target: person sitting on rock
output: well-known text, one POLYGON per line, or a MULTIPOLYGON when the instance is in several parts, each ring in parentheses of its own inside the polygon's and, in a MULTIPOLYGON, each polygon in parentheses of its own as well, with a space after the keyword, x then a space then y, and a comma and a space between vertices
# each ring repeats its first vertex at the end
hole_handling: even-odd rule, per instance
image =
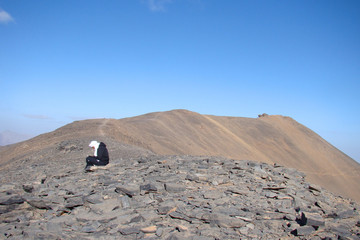
POLYGON ((103 142, 91 141, 89 145, 89 147, 93 148, 94 150, 94 156, 88 156, 86 159, 86 165, 85 170, 88 171, 90 170, 91 166, 104 166, 108 164, 109 162, 109 154, 105 144, 103 142))

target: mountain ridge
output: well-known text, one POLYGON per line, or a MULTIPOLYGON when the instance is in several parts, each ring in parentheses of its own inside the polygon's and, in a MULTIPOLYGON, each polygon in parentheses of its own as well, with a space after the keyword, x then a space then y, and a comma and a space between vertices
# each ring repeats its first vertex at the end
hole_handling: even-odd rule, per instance
POLYGON ((0 150, 2 158, 0 167, 12 159, 19 159, 27 154, 41 150, 45 146, 53 145, 65 140, 81 138, 96 139, 106 138, 106 140, 135 146, 162 155, 195 155, 222 156, 238 160, 249 160, 281 165, 297 169, 307 174, 307 180, 338 194, 360 201, 360 188, 357 183, 360 179, 360 165, 355 161, 330 144, 313 131, 291 118, 278 115, 267 115, 257 118, 227 117, 201 114, 182 109, 163 112, 155 112, 129 118, 117 119, 97 119, 76 121, 47 134, 43 134, 24 142, 0 150))

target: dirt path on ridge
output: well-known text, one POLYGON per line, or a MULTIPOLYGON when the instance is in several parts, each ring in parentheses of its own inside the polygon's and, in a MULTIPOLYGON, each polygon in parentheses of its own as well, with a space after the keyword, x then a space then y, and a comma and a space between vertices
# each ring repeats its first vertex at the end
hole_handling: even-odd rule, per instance
POLYGON ((110 119, 104 119, 100 126, 98 127, 98 131, 100 135, 101 136, 105 136, 104 130, 103 130, 106 126, 110 119))

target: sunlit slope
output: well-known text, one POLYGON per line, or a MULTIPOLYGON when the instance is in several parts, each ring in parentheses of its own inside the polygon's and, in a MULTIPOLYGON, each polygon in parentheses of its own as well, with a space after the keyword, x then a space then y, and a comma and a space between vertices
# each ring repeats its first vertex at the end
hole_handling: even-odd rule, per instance
POLYGON ((184 110, 177 110, 168 112, 153 113, 131 118, 118 120, 116 124, 118 131, 132 137, 132 143, 136 143, 153 151, 160 154, 218 155, 238 159, 245 159, 278 164, 298 169, 306 173, 309 181, 324 187, 334 192, 360 200, 360 165, 352 159, 327 142, 317 134, 289 117, 277 116, 269 116, 258 118, 224 117, 204 115, 184 110))
POLYGON ((317 134, 289 117, 277 116, 267 116, 259 118, 226 117, 203 115, 185 110, 176 110, 172 111, 151 113, 130 118, 118 119, 99 119, 79 121, 69 124, 54 131, 21 143, 0 148, 0 166, 17 159, 25 158, 29 154, 55 145, 62 141, 74 139, 93 139, 107 141, 114 145, 123 143, 150 150, 158 154, 212 155, 229 157, 235 159, 244 159, 277 164, 298 169, 306 173, 309 181, 341 195, 352 198, 360 202, 360 165, 352 159, 327 142, 317 134))

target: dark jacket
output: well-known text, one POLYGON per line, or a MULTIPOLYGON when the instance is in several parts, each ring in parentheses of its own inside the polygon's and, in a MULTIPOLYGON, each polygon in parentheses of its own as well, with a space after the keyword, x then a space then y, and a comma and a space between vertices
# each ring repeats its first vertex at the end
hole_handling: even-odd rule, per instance
POLYGON ((102 142, 100 142, 100 144, 97 150, 97 156, 96 158, 102 162, 103 163, 104 163, 108 164, 109 162, 109 154, 105 144, 102 142))

